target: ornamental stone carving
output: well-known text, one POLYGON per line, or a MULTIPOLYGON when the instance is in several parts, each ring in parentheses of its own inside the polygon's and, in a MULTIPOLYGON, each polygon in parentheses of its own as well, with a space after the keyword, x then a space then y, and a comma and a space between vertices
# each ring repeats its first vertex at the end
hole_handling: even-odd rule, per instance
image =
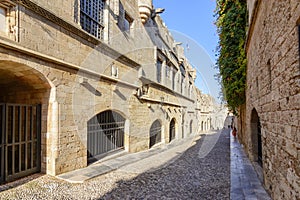
POLYGON ((140 0, 138 1, 139 11, 142 23, 145 24, 149 18, 151 14, 152 8, 152 0, 140 0))

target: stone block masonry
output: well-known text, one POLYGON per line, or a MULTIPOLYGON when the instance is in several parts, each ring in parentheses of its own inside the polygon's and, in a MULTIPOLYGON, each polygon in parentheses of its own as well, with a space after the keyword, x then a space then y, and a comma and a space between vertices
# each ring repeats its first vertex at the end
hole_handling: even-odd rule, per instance
MULTIPOLYGON (((102 9, 98 17, 103 20, 93 25, 98 26, 97 31, 103 31, 103 39, 92 32, 83 29, 85 21, 80 19, 85 13, 80 11, 84 8, 72 0, 59 1, 39 0, 28 0, 16 1, 0 1, 0 7, 5 9, 7 20, 7 30, 0 31, 0 105, 8 104, 29 105, 41 104, 41 126, 34 127, 26 125, 29 131, 25 132, 28 136, 26 140, 20 143, 14 138, 10 149, 19 148, 19 151, 8 151, 0 146, 1 155, 5 154, 8 159, 2 159, 0 169, 4 169, 4 165, 13 165, 13 160, 17 160, 14 168, 24 170, 11 175, 0 170, 0 183, 5 182, 12 176, 11 180, 32 173, 27 169, 33 162, 29 156, 30 152, 36 152, 40 150, 41 156, 40 163, 36 163, 41 172, 53 175, 75 170, 87 166, 90 158, 99 159, 114 150, 123 150, 129 152, 135 152, 150 149, 150 130, 155 121, 159 121, 160 127, 155 127, 160 130, 157 141, 162 145, 170 142, 173 138, 179 140, 197 131, 200 117, 205 123, 205 131, 210 128, 211 121, 208 114, 213 110, 205 108, 211 106, 211 99, 207 96, 201 101, 204 112, 202 117, 197 110, 197 96, 194 82, 195 74, 193 69, 184 57, 182 47, 178 47, 164 24, 158 15, 154 18, 141 19, 138 2, 133 0, 127 1, 120 0, 104 1, 104 6, 94 9, 102 9), (39 140, 36 147, 30 147, 30 133, 40 132, 35 128, 41 128, 39 140), (163 61, 161 74, 163 82, 157 82, 157 60, 159 56, 163 61), (105 146, 106 151, 103 155, 90 155, 92 150, 97 151, 105 146), (101 114, 106 112, 114 114, 100 118, 101 114), (167 77, 165 72, 167 67, 172 69, 167 77), (89 123, 91 119, 96 119, 97 123, 89 123), (129 27, 120 26, 128 23, 129 27), (13 27, 15 32, 9 31, 13 27), (158 30, 161 37, 157 37, 158 30), (179 71, 179 64, 183 70, 179 71)), ((2 109, 0 131, 4 131, 6 137, 17 138, 19 133, 24 132, 21 126, 12 129, 3 127, 7 124, 15 124, 2 109)), ((31 116, 23 117, 18 116, 13 119, 28 120, 31 116)), ((92 1, 79 1, 83 3, 92 1)), ((150 0, 146 2, 152 4, 150 0)))
POLYGON ((300 142, 299 138, 300 128, 300 100, 299 36, 300 2, 296 0, 286 1, 281 1, 271 0, 269 1, 256 1, 255 5, 248 1, 250 12, 249 16, 251 16, 246 49, 247 49, 247 69, 246 112, 246 126, 243 131, 244 133, 241 139, 245 145, 248 154, 253 162, 260 162, 260 155, 262 162, 261 166, 256 169, 263 172, 263 180, 265 187, 273 199, 300 199, 300 175, 299 171, 300 161, 300 142))

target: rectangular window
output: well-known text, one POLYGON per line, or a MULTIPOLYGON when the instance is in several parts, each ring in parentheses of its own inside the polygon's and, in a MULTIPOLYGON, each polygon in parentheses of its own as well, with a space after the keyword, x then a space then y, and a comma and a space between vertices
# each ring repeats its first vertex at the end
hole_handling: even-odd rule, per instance
POLYGON ((166 77, 169 78, 170 78, 170 69, 171 71, 170 66, 166 65, 166 77))
POLYGON ((0 31, 2 32, 6 32, 6 9, 1 7, 0 8, 0 31))
POLYGON ((175 90, 175 78, 177 71, 174 67, 173 69, 172 78, 172 89, 175 90))
POLYGON ((119 3, 119 10, 118 25, 121 31, 124 32, 130 33, 131 25, 132 27, 133 20, 125 10, 122 4, 123 3, 119 3))
POLYGON ((80 23, 82 28, 89 33, 99 39, 103 39, 104 19, 104 7, 105 5, 104 0, 80 0, 80 23))
POLYGON ((183 77, 185 77, 186 72, 184 66, 182 65, 180 65, 180 70, 183 77))
POLYGON ((181 76, 181 94, 185 93, 184 92, 185 85, 184 80, 185 77, 183 76, 181 76))
POLYGON ((133 19, 125 12, 124 27, 124 31, 128 32, 129 34, 130 32, 130 31, 133 21, 133 19))
POLYGON ((192 97, 192 88, 193 90, 192 84, 193 83, 189 82, 189 89, 188 94, 189 92, 189 97, 192 97))
POLYGON ((157 65, 156 63, 157 71, 157 82, 160 83, 161 83, 161 75, 162 65, 162 61, 158 60, 157 61, 157 65))

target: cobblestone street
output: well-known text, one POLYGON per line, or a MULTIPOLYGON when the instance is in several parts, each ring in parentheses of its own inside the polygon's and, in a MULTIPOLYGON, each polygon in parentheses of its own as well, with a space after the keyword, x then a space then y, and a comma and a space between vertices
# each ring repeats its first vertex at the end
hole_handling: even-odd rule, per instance
MULTIPOLYGON (((223 131, 214 147, 206 157, 199 157, 199 151, 204 142, 211 141, 205 137, 214 137, 214 135, 208 135, 204 136, 199 140, 178 159, 168 166, 153 172, 142 174, 131 180, 118 182, 118 186, 101 198, 104 199, 130 199, 134 198, 141 199, 229 199, 230 185, 230 151, 229 146, 228 131, 223 131)), ((202 151, 206 151, 205 147, 202 151)))
MULTIPOLYGON (((167 165, 141 173, 135 173, 122 169, 114 171, 79 184, 71 183, 52 177, 45 175, 34 175, 16 182, 4 185, 0 187, 3 192, 0 193, 1 199, 229 199, 230 193, 230 149, 229 130, 224 130, 218 133, 212 134, 202 135, 200 139, 195 140, 194 144, 181 155, 167 165), (213 145, 212 150, 205 148, 209 146, 213 145), (208 151, 206 156, 202 151, 208 151)), ((159 154, 154 158, 160 159, 159 154)))

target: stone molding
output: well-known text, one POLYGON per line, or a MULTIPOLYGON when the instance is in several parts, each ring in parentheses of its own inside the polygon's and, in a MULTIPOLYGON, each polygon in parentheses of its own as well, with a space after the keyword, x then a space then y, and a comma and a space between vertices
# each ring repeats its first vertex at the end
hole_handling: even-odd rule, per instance
POLYGON ((4 47, 4 48, 23 53, 30 56, 35 57, 48 62, 54 63, 66 68, 77 71, 81 71, 82 73, 80 74, 88 74, 98 78, 102 78, 109 81, 128 87, 137 89, 140 86, 133 84, 129 83, 125 81, 115 78, 102 74, 95 72, 91 70, 87 69, 81 67, 50 56, 34 51, 18 45, 11 42, 5 42, 4 38, 0 36, 0 47, 4 47))

